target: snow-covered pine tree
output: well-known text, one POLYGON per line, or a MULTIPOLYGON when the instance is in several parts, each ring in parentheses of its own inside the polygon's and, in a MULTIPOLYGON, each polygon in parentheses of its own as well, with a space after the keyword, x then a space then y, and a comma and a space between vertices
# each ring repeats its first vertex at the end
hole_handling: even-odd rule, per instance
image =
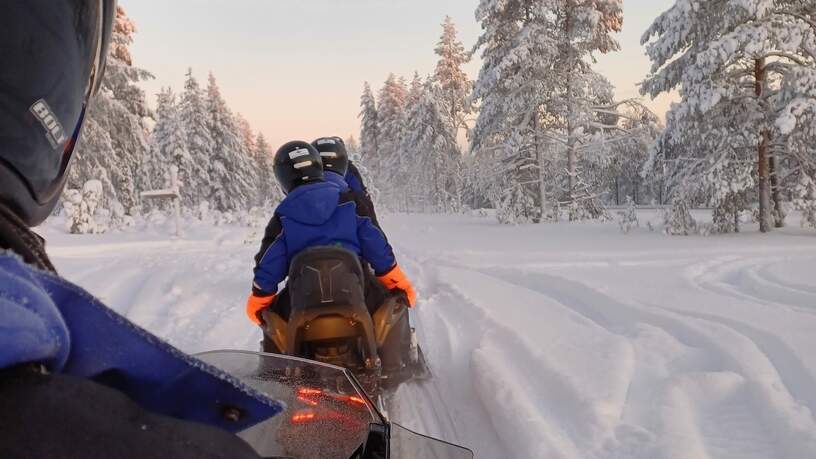
MULTIPOLYGON (((113 143, 111 139, 111 133, 93 119, 89 119, 83 130, 81 141, 74 156, 74 163, 69 172, 66 190, 72 189, 81 195, 82 186, 89 180, 99 180, 103 185, 103 205, 109 204, 116 201, 116 190, 111 178, 111 172, 118 167, 113 150, 113 143)), ((76 196, 70 197, 66 195, 62 201, 69 202, 76 200, 76 196)))
POLYGON ((68 187, 81 188, 87 181, 97 179, 103 182, 101 202, 104 207, 111 207, 118 201, 129 215, 138 210, 140 191, 144 189, 141 173, 144 159, 148 150, 148 129, 150 113, 143 92, 137 83, 152 77, 148 72, 134 66, 129 50, 136 28, 122 7, 117 7, 105 74, 100 92, 90 107, 83 138, 78 147, 75 158, 76 163, 69 175, 68 187))
POLYGON ((630 233, 632 229, 639 227, 639 222, 637 214, 637 205, 631 196, 627 196, 624 210, 618 212, 618 223, 621 230, 624 234, 630 233))
POLYGON ((406 159, 399 150, 403 139, 406 115, 406 107, 408 100, 408 89, 405 80, 390 74, 380 92, 377 110, 378 121, 379 147, 377 154, 377 160, 369 163, 369 167, 373 168, 374 179, 391 203, 399 203, 403 201, 402 196, 396 193, 390 193, 392 187, 388 185, 398 182, 399 174, 405 167, 406 159))
POLYGON ((813 2, 793 0, 714 0, 692 3, 686 0, 678 0, 674 6, 662 14, 646 32, 642 40, 653 63, 651 72, 641 90, 653 96, 676 89, 680 92, 681 102, 674 106, 667 118, 667 129, 660 143, 659 155, 679 145, 686 154, 674 160, 675 177, 683 178, 677 189, 691 190, 687 197, 698 202, 710 199, 712 188, 730 186, 725 182, 733 176, 755 175, 760 211, 760 229, 764 232, 771 231, 773 213, 778 227, 783 224, 782 194, 777 178, 786 175, 779 170, 785 162, 787 138, 796 130, 808 110, 787 112, 786 107, 797 106, 814 83, 807 76, 802 82, 797 76, 809 73, 816 61, 813 51, 816 38, 813 2), (780 89, 792 81, 801 81, 804 85, 792 83, 789 94, 780 89), (711 174, 716 170, 729 172, 725 174, 711 174))
MULTIPOLYGON (((474 89, 473 100, 481 102, 481 110, 472 134, 472 149, 479 155, 493 155, 494 162, 504 169, 490 176, 504 178, 506 183, 500 187, 513 196, 524 196, 521 202, 537 202, 539 219, 546 218, 553 212, 548 208, 555 194, 570 208, 570 219, 603 217, 606 213, 598 201, 600 183, 594 183, 586 174, 601 175, 588 169, 605 168, 610 145, 631 136, 616 124, 619 108, 632 103, 613 103, 611 83, 591 68, 593 54, 617 51, 618 45, 611 35, 620 30, 622 23, 621 0, 521 0, 509 2, 482 0, 476 14, 484 31, 477 44, 483 51, 483 66, 474 89), (564 183, 554 182, 553 170, 565 170, 564 183)), ((514 205, 528 216, 537 212, 514 205)))
POLYGON ((249 156, 250 168, 250 178, 253 182, 253 186, 251 194, 252 200, 249 206, 261 206, 266 198, 260 191, 262 186, 261 169, 263 167, 257 155, 256 136, 248 120, 245 119, 242 114, 237 113, 235 119, 242 143, 249 156))
POLYGON ((261 207, 271 208, 282 200, 283 196, 275 178, 273 169, 274 163, 273 152, 264 135, 259 132, 254 144, 254 156, 256 164, 259 187, 258 192, 261 207))
POLYGON ((364 90, 361 99, 361 110, 359 116, 361 123, 361 130, 360 149, 361 161, 364 157, 367 163, 375 163, 378 156, 379 148, 379 121, 375 97, 368 82, 364 83, 364 90))
POLYGON ((405 111, 406 113, 412 109, 420 100, 424 96, 425 86, 425 81, 420 75, 418 71, 415 71, 408 89, 405 106, 405 111))
POLYGON ((359 143, 355 137, 352 135, 345 140, 345 144, 350 158, 354 160, 360 156, 361 148, 359 143))
POLYGON ((192 180, 194 168, 192 158, 187 147, 187 135, 183 128, 176 100, 176 96, 170 88, 165 88, 157 97, 157 104, 156 109, 157 121, 152 136, 153 155, 158 164, 154 164, 152 186, 155 190, 169 187, 168 169, 173 165, 178 168, 178 178, 181 183, 181 205, 190 208, 198 205, 196 189, 190 185, 192 180))
POLYGON ((690 200, 684 196, 685 192, 681 189, 674 193, 671 204, 671 208, 664 211, 664 232, 668 235, 682 235, 687 236, 697 233, 697 224, 691 213, 691 209, 689 205, 690 200))
POLYGON ((531 1, 497 2, 489 0, 482 0, 476 12, 476 16, 484 31, 474 49, 482 49, 482 67, 472 95, 473 103, 480 103, 480 111, 471 135, 471 150, 477 159, 474 164, 478 170, 473 175, 477 193, 486 196, 497 210, 500 220, 510 223, 533 214, 538 221, 549 213, 551 177, 547 176, 549 158, 544 139, 539 136, 539 125, 545 116, 544 106, 548 95, 555 91, 552 79, 547 75, 558 51, 548 29, 550 22, 534 15, 530 8, 536 4, 531 1))
POLYGON ((103 183, 97 180, 89 180, 83 186, 81 190, 73 189, 67 189, 63 197, 63 207, 65 211, 66 219, 66 230, 73 234, 98 234, 103 233, 108 230, 105 224, 96 221, 96 216, 97 212, 100 208, 103 192, 103 183))
POLYGON ((612 35, 621 30, 623 19, 622 0, 557 0, 540 6, 537 15, 552 19, 550 31, 559 50, 549 76, 558 80, 555 85, 557 89, 546 104, 553 121, 543 123, 557 140, 566 164, 566 191, 565 204, 569 207, 571 220, 606 216, 599 199, 603 185, 603 178, 610 161, 610 147, 616 143, 627 140, 632 134, 621 130, 618 122, 621 116, 618 109, 635 104, 631 100, 616 104, 613 100, 614 89, 606 78, 592 69, 595 54, 619 51, 619 45, 612 35))
POLYGON ((458 38, 456 27, 451 17, 446 16, 442 25, 443 31, 435 51, 439 58, 434 75, 434 79, 441 89, 440 93, 442 109, 448 119, 450 125, 449 129, 457 138, 460 131, 468 132, 467 117, 472 111, 472 107, 469 102, 473 87, 473 83, 461 67, 469 62, 470 58, 462 43, 458 38))
POLYGON ((781 193, 793 195, 793 205, 803 213, 802 223, 816 228, 816 147, 816 66, 816 2, 806 2, 786 1, 777 11, 795 21, 797 26, 794 30, 808 29, 804 36, 794 33, 796 38, 802 39, 797 65, 789 70, 780 84, 780 89, 775 100, 777 106, 783 107, 776 122, 776 127, 785 141, 775 143, 770 157, 772 194, 777 205, 775 209, 778 222, 780 215, 784 219, 784 210, 779 207, 777 195, 781 193), (773 161, 779 155, 789 163, 790 171, 776 165, 781 161, 773 161), (789 176, 786 181, 775 178, 789 176))
POLYGON ((254 152, 256 148, 255 141, 256 143, 256 137, 254 132, 249 122, 241 113, 237 113, 235 117, 236 124, 240 133, 242 141, 249 151, 254 152))
POLYGON ((187 147, 191 157, 193 169, 186 185, 193 194, 192 201, 196 205, 210 199, 212 192, 212 186, 210 176, 210 163, 213 157, 213 141, 208 122, 209 118, 205 96, 197 80, 193 75, 192 70, 188 68, 184 88, 179 105, 180 119, 187 136, 187 147))
POLYGON ((625 196, 631 196, 636 205, 650 202, 650 200, 661 200, 662 183, 656 174, 648 174, 645 178, 641 171, 649 158, 656 140, 663 131, 663 127, 658 117, 648 110, 639 106, 629 107, 623 111, 624 117, 620 118, 618 123, 623 132, 627 132, 631 135, 611 144, 609 174, 606 179, 611 195, 609 201, 619 205, 623 204, 625 196))
POLYGON ((255 194, 254 172, 252 168, 252 157, 243 142, 234 116, 224 101, 214 76, 210 73, 207 91, 207 104, 210 133, 213 140, 213 155, 209 165, 209 174, 212 186, 211 203, 215 210, 222 212, 232 212, 251 208, 255 194))
POLYGON ((430 78, 422 88, 418 99, 410 105, 403 140, 400 151, 408 160, 400 184, 402 195, 409 197, 414 205, 423 204, 424 210, 428 209, 439 212, 446 212, 459 209, 462 199, 461 181, 457 180, 461 177, 461 155, 454 135, 448 122, 447 112, 440 105, 441 91, 430 78))

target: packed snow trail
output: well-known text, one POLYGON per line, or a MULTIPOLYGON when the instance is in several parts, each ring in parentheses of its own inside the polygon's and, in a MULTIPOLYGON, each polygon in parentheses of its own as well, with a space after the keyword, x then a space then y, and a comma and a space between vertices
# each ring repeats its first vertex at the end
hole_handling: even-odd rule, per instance
MULTIPOLYGON (((434 377, 431 381, 403 385, 390 400, 390 416, 410 428, 469 446, 482 458, 805 458, 816 453, 816 337, 816 234, 792 228, 771 235, 745 234, 732 236, 671 238, 642 229, 624 237, 613 224, 501 226, 487 218, 410 215, 385 217, 384 225, 403 265, 416 283, 422 299, 412 316, 434 377)), ((258 349, 259 335, 242 315, 259 231, 236 227, 208 228, 194 225, 182 241, 163 241, 162 232, 73 237, 45 228, 56 263, 66 277, 91 290, 127 316, 189 352, 226 348, 258 349)))

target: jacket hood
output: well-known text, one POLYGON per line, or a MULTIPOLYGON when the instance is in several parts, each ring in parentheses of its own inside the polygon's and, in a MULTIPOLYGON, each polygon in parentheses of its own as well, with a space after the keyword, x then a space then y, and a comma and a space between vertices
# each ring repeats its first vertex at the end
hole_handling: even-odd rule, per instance
POLYGON ((333 184, 339 187, 341 191, 346 191, 350 188, 344 177, 339 174, 330 171, 326 171, 324 175, 324 180, 329 183, 333 184))
POLYGON ((295 189, 282 201, 277 210, 278 214, 304 224, 319 225, 326 223, 335 212, 339 204, 340 190, 337 185, 327 182, 318 182, 299 186, 295 189))

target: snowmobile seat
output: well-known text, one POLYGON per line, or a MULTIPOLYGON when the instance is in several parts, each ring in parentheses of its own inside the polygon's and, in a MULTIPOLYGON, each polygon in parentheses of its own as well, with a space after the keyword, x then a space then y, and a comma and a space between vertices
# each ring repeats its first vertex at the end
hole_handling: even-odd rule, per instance
POLYGON ((344 341, 348 343, 356 343, 359 337, 366 367, 372 368, 378 364, 377 347, 372 319, 366 304, 364 291, 365 279, 363 268, 357 255, 341 247, 315 247, 302 252, 294 258, 290 266, 288 286, 291 303, 291 311, 287 326, 286 348, 292 355, 304 355, 304 347, 320 343, 344 341))

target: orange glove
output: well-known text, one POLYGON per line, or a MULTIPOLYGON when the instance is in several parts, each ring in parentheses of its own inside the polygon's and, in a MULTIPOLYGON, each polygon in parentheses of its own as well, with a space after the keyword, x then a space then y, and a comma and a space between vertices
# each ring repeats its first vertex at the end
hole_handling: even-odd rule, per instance
POLYGON ((258 325, 262 325, 261 314, 262 311, 271 305, 276 297, 276 295, 272 295, 267 297, 260 297, 250 293, 246 307, 246 313, 251 321, 258 325))
POLYGON ((395 266, 390 272, 385 275, 378 277, 378 280, 389 290, 399 289, 405 292, 408 298, 409 304, 412 308, 416 304, 417 296, 416 292, 412 284, 405 274, 404 274, 399 266, 395 266))

